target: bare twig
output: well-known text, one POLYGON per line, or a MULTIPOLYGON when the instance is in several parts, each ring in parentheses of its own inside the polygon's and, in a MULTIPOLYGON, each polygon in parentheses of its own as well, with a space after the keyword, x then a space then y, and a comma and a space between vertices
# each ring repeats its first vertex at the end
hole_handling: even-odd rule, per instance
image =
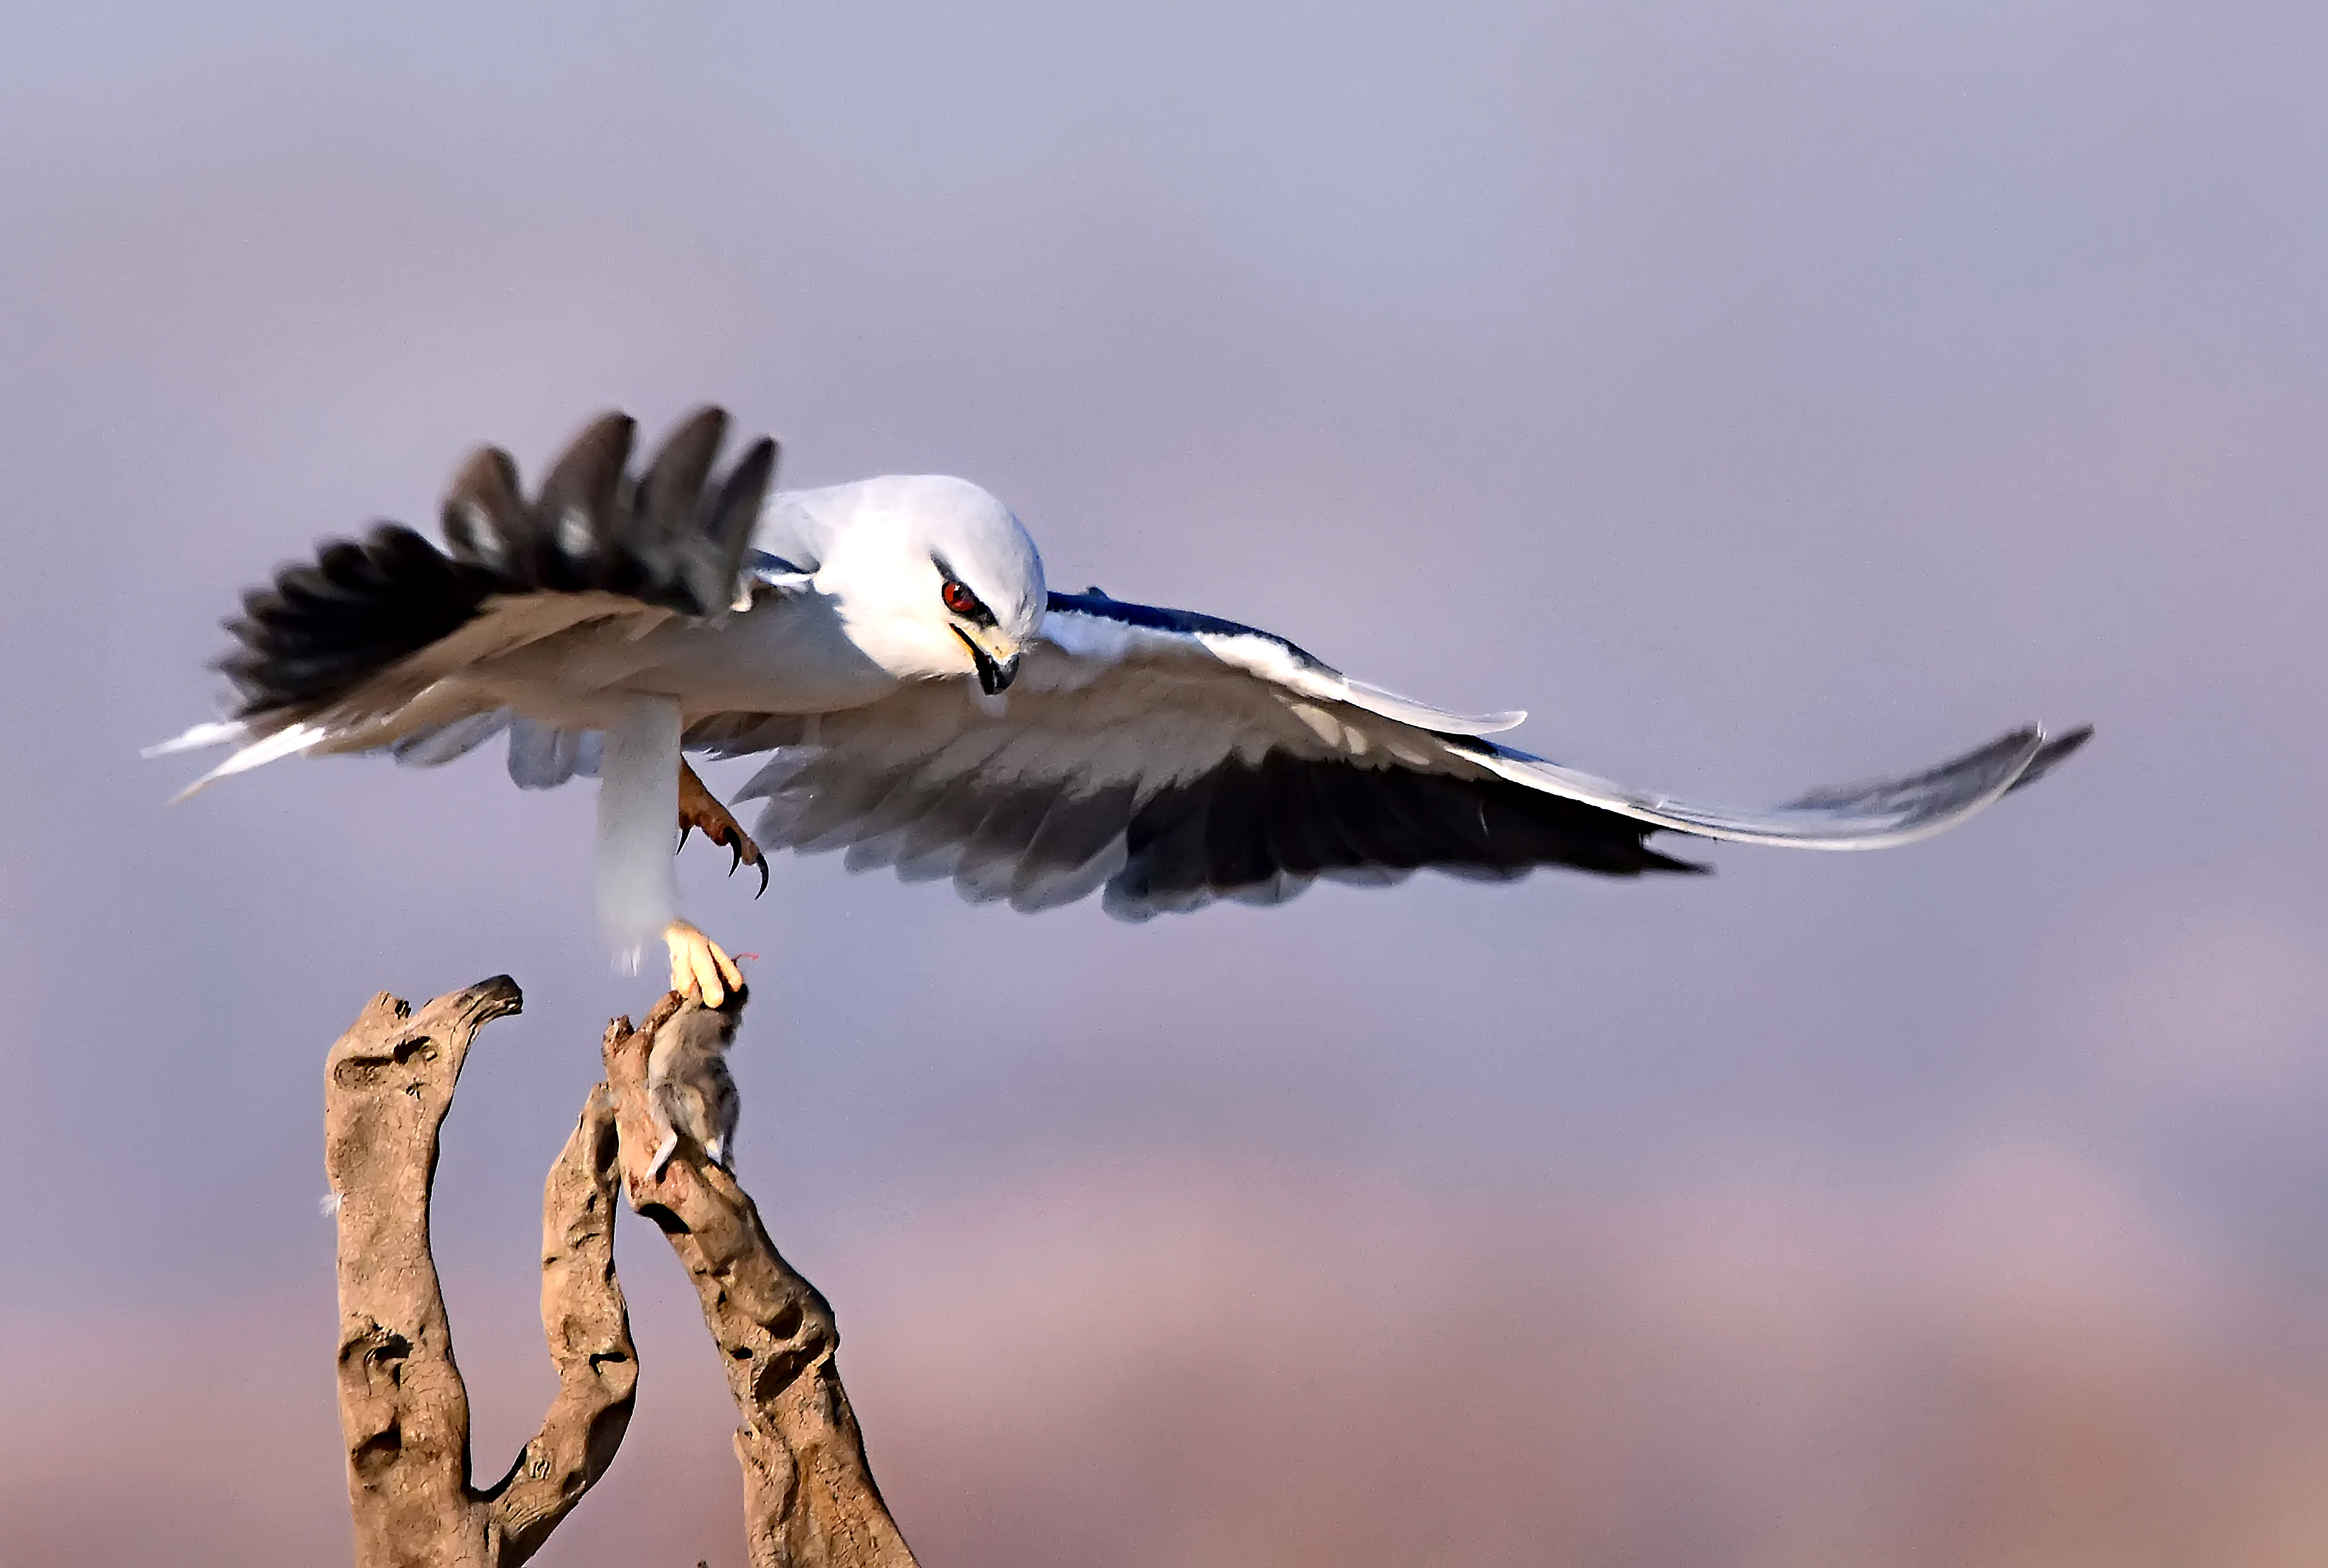
POLYGON ((636 1030, 624 1017, 609 1025, 603 1047, 616 1113, 624 1186, 634 1209, 656 1221, 692 1279, 744 1422, 733 1439, 745 1480, 747 1545, 754 1568, 914 1568, 914 1560, 878 1493, 835 1361, 838 1335, 830 1304, 776 1252, 750 1198, 726 1171, 704 1160, 702 1150, 685 1144, 657 1178, 647 1174, 660 1137, 649 1113, 645 1085, 647 1058, 657 1029, 684 1008, 700 1004, 667 995, 636 1030))
POLYGON ((543 1319, 562 1387, 540 1429, 502 1482, 481 1491, 469 1479, 469 1411, 429 1245, 428 1210, 441 1128, 471 1042, 484 1022, 520 1010, 517 985, 505 975, 433 1000, 418 1012, 388 994, 377 996, 329 1054, 326 1084, 326 1167, 338 1207, 341 1409, 360 1568, 512 1568, 530 1557, 611 1460, 630 1413, 637 1367, 610 1247, 616 1149, 612 1097, 599 1085, 547 1179, 544 1203, 543 1319))

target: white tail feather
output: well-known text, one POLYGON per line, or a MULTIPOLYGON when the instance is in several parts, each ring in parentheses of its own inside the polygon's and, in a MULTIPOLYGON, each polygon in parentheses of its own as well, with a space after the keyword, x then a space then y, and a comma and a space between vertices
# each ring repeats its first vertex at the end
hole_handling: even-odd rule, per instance
POLYGON ((296 723, 242 746, 217 766, 174 796, 171 804, 180 803, 216 781, 305 751, 326 738, 329 732, 324 726, 296 723))
POLYGON ((140 757, 147 759, 188 751, 203 749, 244 741, 249 737, 249 727, 241 721, 211 721, 196 724, 176 737, 140 749, 140 757))

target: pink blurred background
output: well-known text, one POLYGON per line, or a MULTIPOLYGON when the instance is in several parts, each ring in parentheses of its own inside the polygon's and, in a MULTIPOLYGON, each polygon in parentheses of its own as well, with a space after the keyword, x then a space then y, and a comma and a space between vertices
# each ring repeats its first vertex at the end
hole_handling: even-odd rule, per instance
MULTIPOLYGON (((600 1024, 651 997, 605 965, 587 908, 588 789, 521 796, 484 756, 434 775, 353 761, 278 766, 166 810, 188 770, 135 752, 211 711, 215 623, 273 563, 382 514, 421 522, 466 447, 493 438, 535 465, 591 410, 622 404, 654 426, 708 399, 786 439, 788 483, 953 470, 994 488, 1036 530, 1055 581, 1253 620, 1367 678, 1456 706, 1529 706, 1520 745, 1627 780, 1741 801, 1932 760, 2028 717, 2101 725, 2088 756, 1958 834, 1882 857, 1716 850, 1713 880, 1342 889, 1122 928, 1087 906, 1032 919, 790 859, 757 906, 700 850, 682 862, 696 914, 765 956, 744 1046, 742 1169, 790 1254, 834 1300, 877 1473, 925 1563, 937 1564, 2314 1564, 2328 1551, 2328 846, 2317 826, 2328 579, 2328 12, 2280 5, 1803 4, 1433 7, 548 6, 9 8, 0 25, 0 450, 8 484, 3 986, 15 1026, 0 1141, 0 1565, 343 1560, 318 1088, 322 1051, 376 989, 419 999, 506 969, 529 1007, 483 1037, 448 1129, 436 1232, 485 1471, 499 1472, 550 1392, 531 1307, 540 1180, 594 1075, 600 1024)), ((682 1279, 637 1225, 621 1248, 645 1360, 638 1419, 615 1469, 540 1563, 740 1563, 725 1394, 682 1279)))

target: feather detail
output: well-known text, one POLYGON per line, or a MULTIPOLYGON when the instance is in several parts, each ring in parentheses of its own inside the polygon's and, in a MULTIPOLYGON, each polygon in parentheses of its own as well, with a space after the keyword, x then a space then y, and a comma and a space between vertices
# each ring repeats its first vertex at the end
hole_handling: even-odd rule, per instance
POLYGON ((328 730, 322 725, 302 723, 287 726, 241 747, 218 765, 172 797, 171 803, 182 802, 217 781, 288 756, 298 755, 328 739, 328 730))

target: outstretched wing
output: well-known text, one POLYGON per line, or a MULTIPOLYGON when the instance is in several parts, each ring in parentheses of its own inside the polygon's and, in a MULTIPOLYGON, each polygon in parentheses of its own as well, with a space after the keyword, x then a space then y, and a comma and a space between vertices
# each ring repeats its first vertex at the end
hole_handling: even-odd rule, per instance
POLYGON ((1280 637, 1216 618, 1116 601, 1098 593, 1052 596, 1043 632, 1006 699, 981 699, 962 681, 916 683, 868 708, 810 719, 734 714, 695 726, 690 746, 720 755, 778 752, 741 794, 769 801, 757 827, 764 848, 845 851, 850 869, 891 866, 908 881, 951 878, 963 897, 1033 911, 1101 891, 1108 912, 1131 920, 1220 898, 1277 903, 1322 878, 1384 884, 1422 869, 1502 880, 1552 864, 1610 875, 1700 869, 1647 847, 1653 831, 1826 849, 1867 849, 1911 840, 1959 822, 2082 743, 2086 730, 2050 742, 2032 726, 1921 775, 1811 793, 1767 812, 1726 812, 1614 784, 1487 740, 1523 716, 1448 713, 1350 679, 1280 637))
POLYGON ((712 472, 728 422, 724 410, 705 407, 678 424, 641 474, 628 473, 635 423, 615 412, 591 422, 551 466, 534 498, 524 495, 515 463, 499 448, 480 449, 457 474, 443 503, 444 549, 406 526, 382 523, 362 540, 333 541, 244 596, 244 615, 227 625, 237 644, 219 663, 239 695, 231 719, 197 728, 157 750, 235 743, 239 749, 202 783, 294 753, 391 749, 401 761, 426 765, 450 760, 513 724, 511 772, 523 784, 553 783, 590 765, 591 737, 515 719, 462 675, 582 626, 605 627, 620 641, 676 617, 714 616, 761 586, 793 581, 793 568, 747 548, 777 460, 773 440, 755 442, 723 476, 712 472))

